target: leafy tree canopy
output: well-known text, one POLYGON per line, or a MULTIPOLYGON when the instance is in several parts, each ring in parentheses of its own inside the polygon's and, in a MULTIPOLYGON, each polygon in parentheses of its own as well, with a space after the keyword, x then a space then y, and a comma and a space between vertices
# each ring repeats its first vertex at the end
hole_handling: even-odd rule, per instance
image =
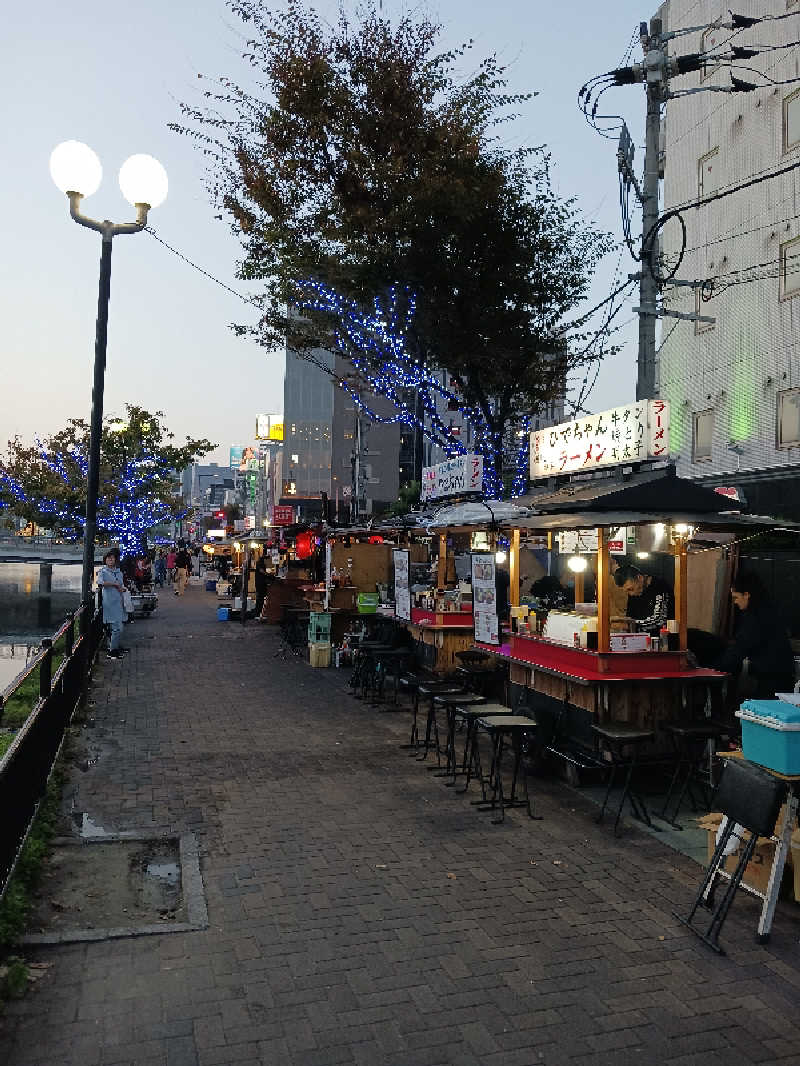
POLYGON ((336 25, 327 25, 306 0, 290 0, 281 8, 258 0, 229 0, 229 7, 245 22, 250 36, 245 57, 260 89, 250 92, 228 75, 210 83, 204 106, 183 105, 183 122, 172 127, 194 138, 207 157, 212 201, 230 220, 243 245, 242 278, 264 282, 263 314, 256 326, 239 326, 270 348, 287 343, 310 356, 316 346, 347 352, 348 336, 337 316, 302 302, 303 285, 312 279, 330 286, 346 298, 368 307, 397 283, 416 299, 416 310, 407 343, 421 362, 448 368, 466 402, 479 407, 501 436, 509 420, 563 393, 567 372, 596 355, 577 335, 565 336, 566 317, 586 295, 597 262, 610 246, 610 238, 584 222, 573 200, 561 200, 551 188, 549 156, 542 147, 508 149, 500 139, 500 128, 530 96, 507 92, 507 72, 494 54, 482 60, 469 76, 459 74, 472 55, 472 41, 454 50, 441 51, 442 28, 417 10, 392 21, 369 2, 352 18, 342 7, 336 25))
MULTIPOLYGON (((184 445, 174 444, 174 435, 163 425, 163 412, 151 413, 138 406, 126 405, 126 416, 105 418, 102 437, 97 523, 101 535, 118 542, 125 551, 139 551, 146 531, 181 514, 182 506, 177 478, 180 472, 196 458, 217 447, 206 439, 186 438, 184 445)), ((6 457, 0 461, 0 489, 5 505, 17 516, 71 538, 82 536, 85 514, 90 427, 84 420, 70 419, 65 428, 31 446, 16 438, 8 442, 6 457)))

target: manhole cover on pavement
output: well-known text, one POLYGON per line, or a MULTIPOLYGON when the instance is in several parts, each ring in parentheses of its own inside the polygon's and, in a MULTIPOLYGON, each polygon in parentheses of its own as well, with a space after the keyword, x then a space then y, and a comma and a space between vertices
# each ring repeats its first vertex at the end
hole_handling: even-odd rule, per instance
POLYGON ((193 836, 153 838, 144 834, 122 833, 86 836, 82 841, 63 839, 56 841, 41 880, 38 901, 29 921, 30 934, 23 939, 28 944, 60 943, 193 930, 207 927, 207 913, 199 867, 197 845, 193 836))

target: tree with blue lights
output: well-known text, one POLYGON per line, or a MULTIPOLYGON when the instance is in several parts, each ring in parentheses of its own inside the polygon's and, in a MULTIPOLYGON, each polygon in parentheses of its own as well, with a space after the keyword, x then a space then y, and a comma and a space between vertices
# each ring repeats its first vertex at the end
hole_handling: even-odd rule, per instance
POLYGON ((341 9, 338 22, 330 26, 306 0, 296 0, 282 9, 259 0, 229 0, 229 6, 246 23, 248 81, 264 89, 243 88, 228 76, 206 80, 205 103, 183 105, 183 123, 172 128, 194 139, 207 161, 209 190, 217 213, 227 215, 244 248, 241 277, 264 286, 260 321, 236 327, 272 351, 284 345, 315 362, 318 348, 345 354, 374 391, 397 402, 397 420, 407 425, 421 421, 399 386, 420 391, 427 435, 452 455, 464 449, 431 410, 438 370, 446 369, 451 403, 469 418, 496 488, 509 442, 525 429, 527 415, 563 397, 569 377, 599 357, 582 332, 586 322, 568 322, 588 292, 598 262, 612 241, 584 220, 573 201, 559 198, 552 188, 549 155, 543 147, 507 148, 498 131, 531 96, 507 92, 507 71, 494 55, 472 60, 472 41, 455 50, 439 51, 443 29, 417 10, 392 19, 371 0, 353 17, 341 9), (469 62, 475 73, 461 74, 469 62))
MULTIPOLYGON (((98 534, 108 542, 119 546, 123 556, 138 553, 146 547, 147 533, 157 526, 182 516, 183 507, 177 480, 181 470, 216 446, 207 440, 187 438, 183 446, 173 444, 174 435, 164 428, 162 411, 152 414, 137 406, 127 405, 125 417, 104 419, 97 518, 98 534)), ((59 432, 30 446, 16 438, 9 442, 6 457, 0 463, 0 499, 7 512, 68 539, 82 539, 85 519, 89 440, 89 424, 73 419, 59 432)))

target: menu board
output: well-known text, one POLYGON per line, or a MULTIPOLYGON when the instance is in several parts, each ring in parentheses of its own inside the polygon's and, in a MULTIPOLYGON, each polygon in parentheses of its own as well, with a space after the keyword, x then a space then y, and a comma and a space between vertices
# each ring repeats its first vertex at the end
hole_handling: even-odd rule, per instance
POLYGON ((411 608, 409 578, 409 562, 410 554, 408 550, 393 550, 395 590, 395 618, 411 621, 411 608))
POLYGON ((472 570, 473 620, 475 639, 484 643, 499 644, 499 627, 497 611, 497 596, 495 580, 495 559, 493 554, 473 553, 471 558, 472 570))

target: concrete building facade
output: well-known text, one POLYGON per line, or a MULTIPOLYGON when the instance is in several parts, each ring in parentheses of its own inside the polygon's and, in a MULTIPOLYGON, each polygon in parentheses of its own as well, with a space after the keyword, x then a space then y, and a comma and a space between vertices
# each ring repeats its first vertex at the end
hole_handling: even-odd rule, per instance
MULTIPOLYGON (((350 517, 354 490, 359 501, 359 516, 366 517, 383 513, 397 501, 399 489, 400 427, 397 423, 387 424, 371 419, 367 413, 358 411, 354 399, 317 365, 287 350, 284 389, 284 432, 282 505, 293 505, 301 518, 319 518, 322 514, 322 492, 326 495, 338 521, 345 521, 350 517), (355 469, 359 473, 356 486, 355 469)), ((337 376, 345 377, 352 368, 336 354, 319 350, 313 356, 337 376)), ((364 394, 364 402, 379 418, 391 418, 395 412, 391 404, 382 398, 364 394)))
MULTIPOLYGON (((693 288, 665 286, 663 295, 666 308, 713 317, 714 323, 663 319, 658 360, 658 390, 671 403, 671 448, 681 474, 715 485, 740 485, 751 509, 800 518, 800 350, 800 191, 795 170, 772 178, 770 173, 800 162, 800 84, 772 85, 751 70, 733 69, 734 76, 761 86, 750 94, 703 91, 668 101, 664 123, 664 212, 760 178, 746 189, 682 213, 686 226, 686 251, 676 278, 705 284, 693 288)), ((702 28, 671 41, 671 54, 712 53, 703 70, 673 79, 672 91, 730 86, 731 66, 714 60, 714 50, 729 51, 724 44, 732 33, 714 24, 729 17, 727 0, 669 0, 660 11, 667 32, 694 25, 702 28)), ((800 46, 768 50, 764 46, 789 45, 800 38, 800 3, 796 0, 741 0, 736 13, 758 17, 798 9, 798 18, 762 23, 735 36, 736 45, 766 49, 739 62, 777 82, 800 78, 800 46)), ((673 257, 682 245, 679 223, 673 220, 662 229, 664 256, 673 257)))

